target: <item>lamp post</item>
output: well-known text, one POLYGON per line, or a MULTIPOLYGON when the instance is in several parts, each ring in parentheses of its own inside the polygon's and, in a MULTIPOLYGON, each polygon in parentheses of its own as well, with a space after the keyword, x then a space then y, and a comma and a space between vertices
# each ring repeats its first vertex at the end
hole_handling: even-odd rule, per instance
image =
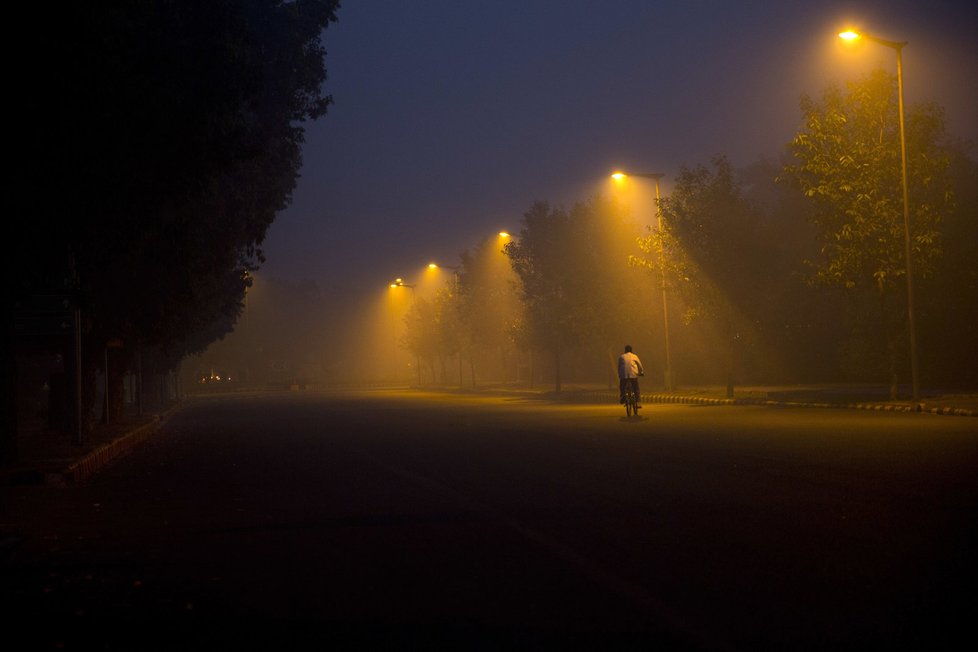
POLYGON ((902 71, 902 49, 908 42, 899 42, 887 40, 864 34, 860 34, 850 30, 840 33, 839 37, 846 41, 852 42, 862 39, 868 40, 893 49, 896 54, 896 64, 898 87, 898 103, 901 157, 901 173, 903 208, 905 257, 907 285, 908 309, 908 318, 912 382, 912 401, 919 401, 918 359, 916 341, 913 277, 912 270, 907 168, 907 156, 905 132, 903 80, 902 71))
POLYGON ((389 283, 390 290, 388 294, 388 303, 390 310, 392 346, 392 353, 391 364, 394 371, 393 380, 396 384, 397 376, 397 354, 396 317, 394 303, 393 289, 398 286, 394 283, 389 283))
POLYGON ((459 266, 442 265, 432 262, 428 264, 428 268, 434 270, 441 269, 443 268, 452 270, 454 275, 454 281, 456 285, 458 284, 459 266))
POLYGON ((432 270, 445 269, 453 270, 453 277, 454 289, 457 295, 460 288, 460 283, 459 274, 460 266, 441 265, 434 262, 428 263, 428 268, 432 270))
MULTIPOLYGON (((460 266, 440 265, 431 261, 428 266, 429 269, 437 270, 443 268, 449 269, 453 271, 454 289, 454 298, 455 302, 460 302, 460 281, 459 274, 460 266)), ((460 388, 463 384, 463 375, 462 366, 461 345, 457 353, 458 362, 459 382, 460 388)), ((443 364, 443 376, 445 375, 443 364)))
MULTIPOLYGON (((396 278, 390 285, 391 288, 405 287, 410 289, 412 293, 412 305, 416 300, 415 285, 406 283, 400 278, 396 278)), ((418 385, 421 386, 421 377, 420 354, 416 354, 416 362, 418 381, 418 385)))
MULTIPOLYGON (((664 265, 665 255, 663 246, 660 250, 660 264, 662 283, 662 298, 664 329, 665 360, 664 379, 664 384, 666 391, 673 391, 673 384, 671 362, 671 348, 670 344, 666 278, 664 265)), ((655 180, 657 229, 662 233, 662 218, 660 204, 660 179, 664 177, 664 173, 633 173, 617 172, 611 175, 617 182, 629 177, 635 177, 655 180)))

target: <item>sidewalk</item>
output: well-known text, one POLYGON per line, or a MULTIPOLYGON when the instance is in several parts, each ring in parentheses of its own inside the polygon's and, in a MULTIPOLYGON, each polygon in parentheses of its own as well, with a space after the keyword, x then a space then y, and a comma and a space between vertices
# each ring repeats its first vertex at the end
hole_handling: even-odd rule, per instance
MULTIPOLYGON (((96 426, 79 445, 67 434, 46 432, 20 439, 17 462, 0 466, 0 485, 37 484, 60 486, 81 482, 155 433, 165 420, 185 403, 186 399, 160 412, 140 417, 132 417, 111 426, 96 426)), ((748 386, 735 388, 734 398, 727 398, 724 387, 689 387, 670 392, 642 393, 642 401, 646 404, 665 403, 719 405, 758 405, 776 407, 824 408, 843 408, 895 412, 920 412, 951 416, 978 417, 978 393, 947 393, 925 392, 920 401, 915 403, 908 400, 889 401, 884 391, 878 388, 847 385, 829 386, 748 386)), ((426 390, 460 393, 520 395, 556 401, 617 404, 617 390, 595 385, 566 384, 559 394, 543 385, 530 388, 507 385, 486 385, 473 388, 443 387, 425 387, 426 390)))
POLYGON ((0 485, 45 484, 51 486, 62 486, 82 482, 109 463, 124 455, 153 434, 171 414, 181 407, 182 401, 159 412, 140 416, 129 416, 112 425, 97 425, 78 442, 70 434, 45 430, 32 435, 19 437, 17 461, 0 465, 0 485))

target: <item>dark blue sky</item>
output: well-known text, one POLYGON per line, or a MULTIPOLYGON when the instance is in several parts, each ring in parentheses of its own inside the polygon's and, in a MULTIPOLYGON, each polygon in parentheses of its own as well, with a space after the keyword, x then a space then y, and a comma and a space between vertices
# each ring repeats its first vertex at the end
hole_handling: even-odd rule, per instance
POLYGON ((409 3, 398 0, 346 0, 326 35, 329 91, 335 102, 327 116, 308 127, 302 175, 291 207, 274 222, 265 245, 268 261, 259 273, 279 278, 310 279, 343 295, 382 287, 394 276, 410 277, 431 259, 454 264, 459 253, 502 228, 517 230, 521 216, 535 199, 568 205, 594 194, 614 167, 665 173, 664 193, 681 166, 708 162, 713 155, 726 154, 736 166, 778 155, 800 124, 799 95, 818 95, 829 83, 844 83, 879 65, 895 74, 894 50, 867 43, 858 51, 843 52, 834 34, 853 23, 879 38, 910 41, 903 54, 907 102, 931 100, 945 107, 950 132, 978 141, 978 9, 966 1, 820 2, 785 0, 771 2, 618 0, 612 3, 577 0, 431 0, 409 3))

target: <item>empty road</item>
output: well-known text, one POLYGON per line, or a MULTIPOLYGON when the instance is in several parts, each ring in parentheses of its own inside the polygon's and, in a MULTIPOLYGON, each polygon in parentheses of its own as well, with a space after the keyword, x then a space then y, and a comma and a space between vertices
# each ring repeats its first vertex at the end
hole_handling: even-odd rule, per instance
POLYGON ((80 487, 0 487, 3 610, 8 637, 23 637, 25 649, 312 649, 369 647, 487 649, 682 649, 701 650, 918 648, 946 645, 959 634, 974 640, 978 486, 978 419, 920 414, 743 406, 646 405, 641 420, 626 420, 618 405, 564 405, 526 398, 385 391, 244 394, 193 399, 143 445, 80 487))

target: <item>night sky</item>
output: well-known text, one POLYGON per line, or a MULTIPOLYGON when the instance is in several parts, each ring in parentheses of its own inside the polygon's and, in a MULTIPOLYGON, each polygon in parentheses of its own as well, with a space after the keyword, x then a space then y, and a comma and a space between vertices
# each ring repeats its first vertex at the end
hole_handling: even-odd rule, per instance
POLYGON ((457 265, 458 254, 501 229, 518 230, 521 216, 536 199, 568 206, 600 191, 613 169, 666 173, 662 188, 666 194, 681 165, 706 164, 719 153, 741 167, 762 157, 776 159, 801 123, 800 94, 818 97, 827 85, 854 79, 880 65, 895 75, 895 50, 871 43, 846 51, 835 34, 852 25, 879 38, 909 42, 903 53, 906 102, 933 101, 945 107, 949 133, 978 141, 978 9, 972 2, 819 2, 788 0, 769 2, 618 0, 612 3, 577 0, 430 0, 408 3, 398 0, 346 0, 326 34, 328 80, 325 89, 335 99, 328 115, 307 127, 303 167, 292 206, 277 218, 265 243, 267 262, 259 273, 281 279, 312 280, 337 296, 375 292, 397 275, 410 281, 430 259, 457 265))

